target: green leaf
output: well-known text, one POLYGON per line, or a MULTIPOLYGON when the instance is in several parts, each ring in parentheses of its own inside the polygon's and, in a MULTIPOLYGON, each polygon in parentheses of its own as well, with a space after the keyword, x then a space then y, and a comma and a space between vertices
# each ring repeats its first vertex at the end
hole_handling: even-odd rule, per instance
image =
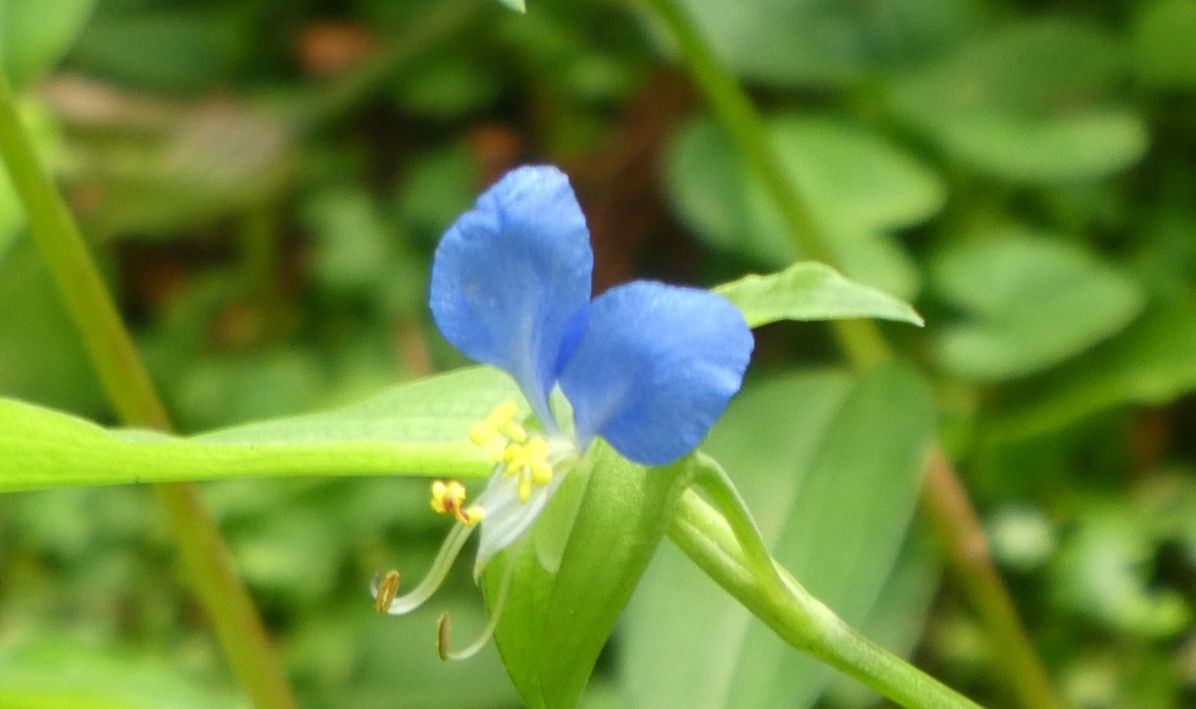
POLYGON ((525 0, 498 0, 499 3, 519 13, 526 13, 526 5, 525 0))
MULTIPOLYGON (((722 461, 744 496, 774 554, 812 594, 854 625, 868 616, 893 569, 917 501, 924 461, 935 429, 932 393, 917 375, 903 366, 889 365, 856 380, 843 373, 826 371, 773 377, 743 391, 711 434, 706 450, 722 461)), ((623 656, 631 707, 773 707, 780 696, 788 707, 806 706, 818 697, 831 675, 827 668, 786 645, 705 579, 678 552, 663 549, 630 606, 623 656)))
MULTIPOLYGON (((46 164, 52 162, 55 152, 61 142, 58 127, 47 108, 39 102, 30 100, 18 100, 17 106, 20 119, 33 144, 34 149, 46 164)), ((7 170, 0 164, 0 262, 2 262, 8 247, 16 241, 25 222, 25 211, 7 170)), ((5 0, 0 0, 1 9, 5 0)), ((0 26, 0 36, 4 29, 0 26)))
POLYGON ((1135 66, 1140 79, 1154 87, 1196 90, 1196 44, 1191 40, 1196 34, 1196 4, 1188 0, 1158 0, 1141 4, 1141 11, 1133 23, 1132 47, 1135 66))
POLYGON ((976 11, 967 0, 900 0, 881 3, 859 2, 827 2, 823 0, 685 0, 680 4, 725 64, 742 77, 783 85, 837 85, 857 81, 874 72, 887 71, 925 59, 960 40, 976 11))
POLYGON ((940 365, 953 374, 977 380, 997 380, 1018 377, 1058 364, 1122 330, 1141 310, 1144 298, 1136 283, 1077 246, 1022 230, 1007 230, 953 246, 932 263, 931 272, 934 286, 943 299, 971 315, 967 321, 942 329, 935 344, 940 365))
POLYGON ((34 643, 7 647, 0 654, 0 706, 32 709, 70 706, 79 709, 150 709, 169 705, 181 709, 217 706, 240 707, 246 704, 233 694, 190 682, 180 675, 180 666, 166 663, 161 657, 138 657, 125 652, 101 652, 81 646, 79 637, 42 637, 34 643))
POLYGON ((72 63, 88 75, 102 77, 116 84, 158 95, 170 95, 212 89, 232 79, 239 68, 247 68, 255 54, 253 44, 244 41, 258 26, 259 16, 242 5, 204 6, 132 2, 104 2, 99 4, 96 15, 71 52, 72 63))
POLYGON ((768 275, 752 275, 718 286, 714 292, 725 297, 739 308, 752 328, 783 320, 818 320, 852 318, 878 318, 908 322, 920 326, 925 322, 910 305, 878 290, 852 282, 827 265, 811 262, 796 263, 782 272, 768 275))
POLYGON ((944 147, 962 160, 1005 178, 1022 182, 1083 180, 1112 174, 1136 162, 1145 152, 1149 138, 1141 119, 1133 111, 1117 108, 1096 108, 1074 115, 1058 115, 1049 120, 996 114, 983 114, 963 116, 938 128, 938 137, 944 147))
POLYGON ((529 707, 575 707, 617 619, 662 538, 675 503, 688 482, 691 467, 688 458, 665 468, 647 469, 626 461, 601 441, 590 455, 591 466, 573 472, 533 529, 531 542, 513 548, 491 563, 483 577, 491 606, 507 564, 516 564, 510 595, 495 638, 511 678, 529 707), (555 574, 545 562, 542 535, 547 531, 568 535, 555 574))
POLYGON ((0 256, 0 357, 0 395, 31 400, 77 413, 94 414, 104 410, 104 401, 91 365, 60 296, 32 239, 22 232, 0 256))
POLYGON ((328 412, 253 423, 191 437, 177 437, 144 430, 106 429, 82 419, 11 399, 0 399, 0 492, 65 486, 184 480, 205 480, 279 476, 418 475, 486 476, 493 466, 483 452, 468 442, 468 428, 504 400, 523 401, 514 384, 499 371, 478 366, 396 387, 359 404, 328 412))
MULTIPOLYGON (((928 618, 938 590, 941 575, 939 551, 927 531, 916 526, 909 535, 891 574, 878 594, 876 603, 856 627, 865 637, 904 657, 911 657, 927 628, 928 618)), ((843 707, 865 707, 874 705, 877 698, 875 692, 847 675, 837 675, 827 689, 828 704, 843 707)))
POLYGON ((2 261, 9 246, 15 239, 19 229, 24 224, 24 212, 6 170, 0 170, 0 261, 2 261))
POLYGON ((1015 439, 1058 429, 1097 412, 1128 403, 1156 406, 1162 405, 1196 388, 1196 335, 1192 332, 1196 318, 1196 297, 1189 295, 1170 301, 1151 304, 1141 318, 1119 335, 1063 369, 1055 371, 1028 387, 1027 395, 1014 400, 986 428, 993 440, 1015 439))
POLYGON ((1093 25, 1051 19, 1017 23, 971 43, 954 56, 918 73, 899 76, 889 85, 889 107, 903 119, 935 140, 946 153, 978 170, 1019 182, 1059 182, 1101 178, 1135 163, 1147 148, 1148 134, 1140 116, 1114 103, 1117 87, 1126 72, 1125 53, 1112 37, 1093 25))
MULTIPOLYGON (((917 274, 907 255, 888 237, 889 232, 921 223, 939 211, 945 199, 945 187, 936 175, 895 144, 868 129, 836 118, 779 116, 769 120, 768 127, 776 153, 812 215, 846 276, 905 297, 916 291, 917 274)), ((747 171, 726 135, 709 119, 692 122, 676 134, 669 148, 665 168, 669 192, 678 215, 702 238, 715 247, 736 250, 771 267, 782 268, 802 257, 770 196, 754 173, 747 171)))
POLYGON ((36 2, 21 0, 0 0, 0 67, 15 85, 20 87, 36 79, 56 63, 83 27, 92 12, 96 0, 40 0, 36 2))
MULTIPOLYGON (((67 176, 73 184, 86 185, 98 195, 80 215, 87 233, 162 239, 181 229, 202 225, 265 204, 292 180, 298 166, 294 132, 279 113, 231 100, 202 102, 192 106, 162 102, 143 103, 145 99, 113 90, 109 98, 116 106, 147 113, 133 135, 116 135, 108 126, 91 126, 91 131, 77 131, 72 137, 67 176)), ((80 117, 85 125, 90 117, 80 117)))

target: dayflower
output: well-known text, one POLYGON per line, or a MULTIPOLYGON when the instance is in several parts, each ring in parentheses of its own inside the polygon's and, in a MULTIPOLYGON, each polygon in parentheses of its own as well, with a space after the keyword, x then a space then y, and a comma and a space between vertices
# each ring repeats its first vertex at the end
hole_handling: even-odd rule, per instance
POLYGON ((415 590, 396 599, 398 572, 390 573, 375 591, 379 611, 402 615, 420 605, 438 586, 475 525, 482 529, 475 571, 527 532, 562 481, 599 436, 627 459, 648 466, 666 465, 693 451, 738 390, 753 347, 752 335, 740 312, 724 298, 701 290, 641 280, 618 286, 591 301, 592 252, 584 216, 565 175, 553 166, 516 168, 491 187, 444 233, 433 259, 429 301, 434 320, 447 340, 470 358, 503 369, 515 379, 531 407, 532 418, 517 422, 518 405, 507 401, 470 430, 470 439, 490 452, 496 468, 475 504, 467 503, 465 489, 459 482, 439 481, 433 485, 432 508, 458 519, 430 572, 415 590), (569 406, 550 406, 557 387, 569 406))

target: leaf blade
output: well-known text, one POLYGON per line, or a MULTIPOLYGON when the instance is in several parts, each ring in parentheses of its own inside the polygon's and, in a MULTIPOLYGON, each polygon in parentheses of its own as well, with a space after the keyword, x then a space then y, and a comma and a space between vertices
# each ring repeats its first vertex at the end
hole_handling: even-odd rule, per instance
POLYGON ((798 320, 805 321, 850 318, 876 318, 900 321, 923 327, 925 321, 910 305, 879 290, 852 281, 828 266, 813 262, 799 262, 780 272, 767 275, 750 275, 716 287, 714 292, 727 298, 742 311, 750 327, 754 328, 782 320, 798 320))
MULTIPOLYGON (((871 610, 895 562, 916 502, 924 454, 933 434, 933 397, 919 377, 904 366, 886 366, 857 381, 842 372, 807 372, 780 377, 748 389, 732 404, 706 449, 726 463, 775 555, 816 596, 852 624, 861 622, 871 610), (861 437, 872 436, 868 445, 860 445, 861 437)), ((624 648, 632 707, 769 707, 782 695, 788 707, 811 705, 833 675, 829 669, 791 649, 701 577, 684 558, 668 549, 653 566, 631 606, 624 648)))
POLYGON ((278 476, 400 474, 476 477, 487 475, 492 465, 481 451, 468 442, 468 427, 503 400, 522 401, 514 384, 496 370, 477 366, 393 388, 367 401, 334 411, 249 424, 191 437, 180 437, 139 430, 105 428, 77 417, 10 399, 0 399, 0 492, 68 486, 278 476))

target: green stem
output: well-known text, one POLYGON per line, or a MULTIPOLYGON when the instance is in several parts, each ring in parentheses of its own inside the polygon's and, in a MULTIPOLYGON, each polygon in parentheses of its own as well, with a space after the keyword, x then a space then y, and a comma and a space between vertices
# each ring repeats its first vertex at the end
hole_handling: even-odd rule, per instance
POLYGON ((704 493, 724 515, 741 549, 745 552, 751 568, 755 573, 775 576, 776 572, 772 556, 745 502, 727 473, 714 459, 699 451, 695 461, 695 486, 704 493))
MULTIPOLYGON (((1010 685, 1025 706, 1047 709, 1060 706, 1045 670, 1016 612, 1015 606, 983 545, 975 545, 974 539, 983 539, 982 529, 962 485, 941 451, 935 450, 934 459, 940 462, 936 473, 928 475, 921 500, 948 549, 950 568, 991 634, 1004 640, 996 656, 1006 671, 1010 685), (955 553, 959 547, 967 547, 966 554, 955 553)), ((797 246, 811 257, 835 265, 836 259, 802 198, 769 145, 765 124, 738 80, 718 61, 705 39, 676 0, 643 0, 667 26, 678 46, 691 77, 702 90, 710 106, 753 171, 761 177, 797 246)), ((866 369, 891 358, 892 353, 879 328, 871 321, 833 321, 843 351, 857 368, 866 369)))
MULTIPOLYGON (((168 417, 68 207, 39 160, 24 129, 6 77, 0 71, 0 154, 26 211, 31 233, 56 283, 117 415, 127 425, 169 430, 168 417)), ((154 495, 165 511, 183 563, 214 626, 233 672, 258 707, 293 707, 297 705, 252 602, 235 573, 231 557, 211 516, 205 510, 197 488, 191 482, 153 485, 154 495)))
POLYGON ((862 682, 902 706, 930 709, 976 709, 977 705, 861 635, 810 594, 786 573, 774 566, 771 572, 757 572, 740 545, 741 530, 729 529, 726 519, 693 492, 688 490, 681 498, 669 528, 669 538, 709 576, 790 644, 805 651, 862 682))
MULTIPOLYGON (((829 264, 837 262, 827 240, 820 238, 817 223, 806 208, 770 144, 763 120, 736 79, 723 68, 704 39, 675 0, 646 0, 668 27, 677 43, 691 76, 702 90, 712 109, 751 168, 761 179, 781 213, 791 239, 806 257, 829 264)), ((867 368, 884 362, 891 356, 881 333, 869 320, 832 320, 831 324, 847 355, 859 368, 867 368)))

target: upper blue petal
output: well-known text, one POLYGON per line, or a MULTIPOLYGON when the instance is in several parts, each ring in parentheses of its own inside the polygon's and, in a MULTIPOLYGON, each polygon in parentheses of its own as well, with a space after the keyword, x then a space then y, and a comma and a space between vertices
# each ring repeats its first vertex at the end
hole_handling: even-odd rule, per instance
POLYGON ((566 176, 554 166, 536 166, 514 169, 481 196, 472 210, 462 215, 440 240, 433 261, 429 302, 435 321, 446 339, 472 359, 502 368, 515 377, 544 426, 553 426, 548 403, 564 338, 575 315, 586 307, 590 296, 593 257, 585 220, 566 176))
POLYGON ((596 434, 604 438, 625 457, 645 465, 665 465, 694 450, 739 388, 753 348, 752 334, 740 312, 724 298, 705 291, 638 280, 610 290, 592 302, 584 330, 560 375, 560 384, 573 408, 578 443, 584 448, 596 434))

